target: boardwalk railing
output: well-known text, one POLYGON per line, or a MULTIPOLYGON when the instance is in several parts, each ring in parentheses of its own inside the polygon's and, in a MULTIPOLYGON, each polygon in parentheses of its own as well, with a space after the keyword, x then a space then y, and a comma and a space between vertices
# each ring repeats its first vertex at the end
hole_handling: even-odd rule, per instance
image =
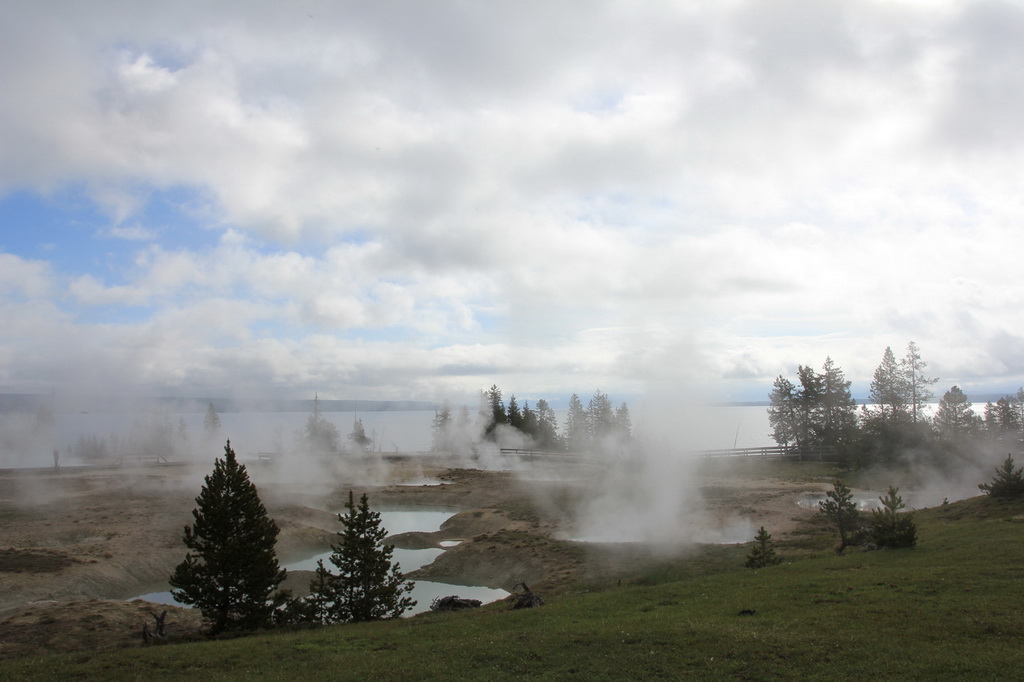
POLYGON ((837 453, 835 449, 830 447, 820 447, 798 448, 794 446, 767 446, 763 447, 702 450, 698 454, 707 458, 734 457, 749 457, 753 456, 785 458, 803 461, 833 461, 837 459, 837 453))
MULTIPOLYGON (((799 448, 793 446, 765 446, 761 447, 701 450, 694 454, 707 458, 748 457, 763 457, 792 459, 802 461, 834 461, 838 458, 835 449, 827 447, 799 448)), ((522 459, 575 460, 589 457, 586 454, 511 448, 502 448, 500 451, 503 456, 518 457, 522 459)))
POLYGON ((144 463, 161 464, 167 464, 168 460, 161 455, 133 454, 127 454, 119 457, 115 460, 114 465, 119 466, 128 462, 140 464, 144 463))
POLYGON ((510 448, 501 448, 499 453, 503 456, 518 457, 522 459, 550 459, 573 460, 580 459, 586 456, 582 453, 573 453, 558 451, 548 451, 528 449, 510 448))

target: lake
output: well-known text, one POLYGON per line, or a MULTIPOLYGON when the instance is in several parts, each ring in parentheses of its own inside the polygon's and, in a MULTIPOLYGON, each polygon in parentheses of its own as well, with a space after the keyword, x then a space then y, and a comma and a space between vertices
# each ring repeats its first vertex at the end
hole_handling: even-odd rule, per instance
MULTIPOLYGON (((170 436, 175 450, 171 457, 211 461, 222 455, 224 440, 230 439, 237 455, 244 460, 255 459, 258 453, 287 451, 296 445, 296 434, 304 428, 309 412, 227 412, 219 415, 221 427, 213 437, 203 427, 204 413, 180 413, 166 412, 128 413, 57 413, 53 437, 39 438, 15 432, 31 430, 31 415, 9 414, 0 415, 0 467, 49 467, 53 465, 52 450, 60 448, 62 466, 87 464, 73 455, 73 450, 80 437, 100 439, 111 446, 110 461, 123 452, 133 453, 142 452, 142 444, 170 436)), ((683 407, 667 416, 654 417, 639 409, 633 411, 634 432, 656 444, 665 443, 680 451, 768 446, 773 445, 765 406, 683 407)), ((419 452, 431 449, 433 410, 411 411, 323 412, 322 416, 337 427, 344 442, 358 416, 377 450, 384 452, 419 452)), ((565 411, 555 411, 560 425, 564 423, 565 411)))

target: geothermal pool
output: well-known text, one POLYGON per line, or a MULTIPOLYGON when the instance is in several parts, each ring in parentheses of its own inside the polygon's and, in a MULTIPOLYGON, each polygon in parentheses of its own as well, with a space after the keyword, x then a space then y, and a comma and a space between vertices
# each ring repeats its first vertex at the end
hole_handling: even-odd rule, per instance
MULTIPOLYGON (((433 599, 455 594, 463 598, 481 600, 484 604, 508 597, 508 591, 480 586, 466 586, 418 580, 414 582, 414 588, 410 595, 416 602, 415 606, 403 615, 408 616, 429 610, 433 599)), ((432 532, 438 530, 442 524, 458 512, 447 510, 393 510, 379 512, 382 526, 392 535, 409 532, 432 532)), ((427 565, 443 553, 445 549, 431 548, 414 550, 395 548, 392 559, 398 563, 403 573, 407 573, 427 565)), ((322 560, 329 570, 334 568, 329 559, 332 552, 328 551, 285 564, 283 568, 293 572, 299 570, 314 571, 318 560, 322 560)), ((169 589, 135 596, 128 600, 139 599, 155 603, 182 606, 171 597, 169 589)), ((458 542, 441 543, 446 546, 454 546, 458 542)))

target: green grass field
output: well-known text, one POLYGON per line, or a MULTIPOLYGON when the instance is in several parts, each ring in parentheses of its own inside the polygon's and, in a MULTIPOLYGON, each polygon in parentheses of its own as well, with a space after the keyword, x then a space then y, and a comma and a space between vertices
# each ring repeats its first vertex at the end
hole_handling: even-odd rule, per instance
POLYGON ((551 596, 544 608, 510 612, 498 605, 470 612, 426 614, 410 619, 202 642, 0 661, 0 679, 107 680, 201 679, 205 680, 300 679, 379 680, 458 679, 642 680, 649 679, 835 680, 840 679, 976 680, 1021 679, 1024 659, 1024 501, 1006 502, 976 498, 915 514, 920 544, 913 550, 863 552, 851 550, 843 557, 803 547, 796 558, 758 572, 742 569, 745 547, 717 551, 711 576, 693 570, 694 558, 682 561, 676 572, 668 566, 622 586, 591 592, 577 590, 551 596), (729 550, 735 554, 735 571, 721 568, 729 550))

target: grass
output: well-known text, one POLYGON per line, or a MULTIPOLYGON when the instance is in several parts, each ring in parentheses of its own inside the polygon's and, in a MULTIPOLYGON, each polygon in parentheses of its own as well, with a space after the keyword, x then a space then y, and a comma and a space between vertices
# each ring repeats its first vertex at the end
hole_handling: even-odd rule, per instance
POLYGON ((409 619, 203 642, 101 652, 43 656, 0 661, 0 679, 206 679, 213 680, 290 679, 395 680, 428 679, 500 680, 517 678, 560 680, 682 679, 1017 679, 1024 626, 1021 605, 1024 600, 1024 503, 977 498, 915 514, 920 540, 915 550, 854 552, 840 558, 824 552, 758 571, 727 568, 728 551, 706 555, 714 574, 697 574, 693 557, 682 561, 676 572, 666 566, 622 587, 553 595, 542 609, 512 612, 495 605, 471 612, 426 614, 409 619))

